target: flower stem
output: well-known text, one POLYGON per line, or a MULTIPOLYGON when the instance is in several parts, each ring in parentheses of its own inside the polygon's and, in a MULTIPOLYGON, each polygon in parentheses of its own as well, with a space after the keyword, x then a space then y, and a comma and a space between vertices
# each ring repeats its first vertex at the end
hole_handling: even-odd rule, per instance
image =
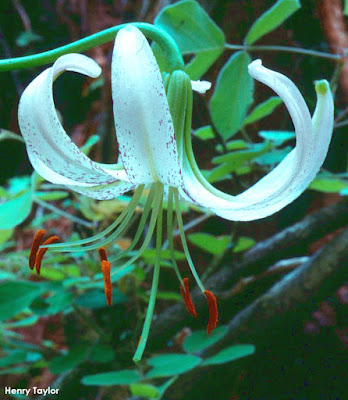
MULTIPOLYGON (((72 53, 80 53, 113 40, 120 29, 124 28, 128 24, 122 24, 94 34, 87 37, 61 47, 38 54, 22 57, 0 60, 0 72, 20 69, 31 68, 54 62, 59 57, 65 54, 72 53)), ((156 26, 148 23, 137 22, 132 24, 138 28, 148 37, 156 42, 162 50, 168 63, 168 72, 184 68, 184 63, 178 47, 176 43, 168 33, 156 26)))
POLYGON ((158 286, 159 279, 160 265, 161 256, 162 236, 162 231, 163 209, 162 205, 163 201, 163 198, 161 198, 160 207, 158 213, 157 219, 156 236, 156 254, 155 265, 153 274, 153 278, 149 301, 146 315, 141 336, 139 343, 133 358, 133 361, 137 363, 141 360, 147 341, 150 329, 154 309, 158 286))
POLYGON ((226 49, 234 50, 257 51, 277 51, 294 53, 307 55, 315 57, 330 59, 335 60, 343 60, 343 55, 333 54, 318 51, 305 49, 294 47, 283 46, 263 45, 257 46, 259 45, 251 46, 243 45, 225 44, 226 49))

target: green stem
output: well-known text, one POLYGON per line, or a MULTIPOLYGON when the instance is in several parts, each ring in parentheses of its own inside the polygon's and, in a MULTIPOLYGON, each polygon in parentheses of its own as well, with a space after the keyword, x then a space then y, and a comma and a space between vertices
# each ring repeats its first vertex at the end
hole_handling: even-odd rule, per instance
POLYGON ((161 199, 160 207, 157 218, 156 237, 156 257, 152 283, 149 302, 141 336, 139 343, 133 358, 133 361, 137 363, 141 360, 147 342, 151 324, 156 298, 158 286, 159 279, 160 265, 161 256, 162 236, 162 229, 163 209, 162 205, 163 199, 161 199))
POLYGON ((295 47, 281 46, 273 46, 263 45, 259 46, 257 45, 253 46, 241 45, 225 44, 226 49, 234 50, 257 51, 277 51, 294 53, 307 55, 315 57, 330 59, 335 60, 342 60, 343 56, 337 54, 333 54, 317 51, 299 48, 295 47))
MULTIPOLYGON (((64 46, 38 54, 22 57, 0 60, 0 72, 20 69, 31 68, 54 62, 59 57, 65 54, 72 53, 80 53, 113 40, 120 29, 124 28, 128 24, 123 24, 102 31, 64 46)), ((184 63, 178 47, 175 42, 169 34, 157 26, 146 23, 137 22, 133 24, 143 32, 149 39, 153 40, 159 45, 163 52, 168 65, 168 72, 184 68, 184 63)))

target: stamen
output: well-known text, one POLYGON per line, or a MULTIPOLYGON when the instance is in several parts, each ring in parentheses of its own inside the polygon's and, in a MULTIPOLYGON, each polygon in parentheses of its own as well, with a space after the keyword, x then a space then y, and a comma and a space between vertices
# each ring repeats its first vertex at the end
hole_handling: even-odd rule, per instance
POLYGON ((204 293, 207 299, 209 312, 209 318, 207 326, 207 333, 209 336, 216 327, 218 320, 218 311, 216 298, 214 294, 210 291, 205 289, 204 293))
MULTIPOLYGON (((46 248, 40 248, 38 252, 37 253, 35 264, 35 268, 38 275, 40 275, 40 272, 42 260, 45 254, 48 249, 46 248)), ((60 238, 57 236, 52 236, 46 240, 42 245, 43 246, 47 245, 60 241, 60 238)))
POLYGON ((109 261, 105 260, 102 260, 102 270, 104 281, 104 287, 105 297, 108 305, 111 306, 112 304, 112 286, 110 273, 111 269, 111 265, 109 261))
POLYGON ((162 238, 163 205, 163 185, 159 185, 160 190, 156 197, 156 200, 159 199, 159 204, 157 209, 157 203, 151 217, 155 214, 156 222, 156 256, 151 289, 149 301, 144 323, 139 343, 133 358, 133 362, 138 362, 141 360, 147 341, 150 329, 155 303, 158 286, 159 278, 161 256, 162 238))
POLYGON ((35 266, 35 262, 38 250, 42 239, 46 232, 44 229, 38 230, 34 237, 30 252, 29 259, 29 267, 32 271, 33 270, 35 266))
POLYGON ((104 247, 100 247, 98 250, 101 262, 106 261, 108 261, 107 255, 106 251, 104 247))
POLYGON ((97 248, 105 245, 111 241, 116 239, 118 235, 122 232, 129 221, 132 217, 135 210, 138 204, 144 189, 144 185, 140 185, 135 191, 133 196, 126 208, 124 209, 114 223, 104 230, 96 235, 89 238, 84 239, 68 243, 61 243, 50 246, 53 252, 54 251, 71 252, 93 250, 97 248), (74 246, 79 246, 101 240, 100 244, 85 246, 87 247, 74 248, 74 246), (108 234, 113 231, 118 225, 120 225, 114 233, 107 238, 100 240, 108 234))
POLYGON ((188 285, 188 279, 187 277, 183 279, 184 287, 181 284, 180 287, 181 291, 184 302, 187 310, 193 317, 197 317, 197 313, 194 305, 191 298, 188 285))

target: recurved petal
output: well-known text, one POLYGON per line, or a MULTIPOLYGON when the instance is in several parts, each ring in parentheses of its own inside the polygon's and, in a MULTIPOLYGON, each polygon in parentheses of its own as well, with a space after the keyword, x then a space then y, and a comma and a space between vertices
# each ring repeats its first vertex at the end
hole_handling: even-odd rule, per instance
POLYGON ((73 71, 93 77, 100 76, 101 68, 91 58, 78 54, 69 54, 61 57, 49 68, 44 71, 27 87, 22 96, 19 105, 18 117, 20 129, 26 142, 29 159, 38 173, 46 179, 54 183, 70 185, 73 181, 76 186, 87 186, 104 184, 114 182, 119 179, 128 180, 125 171, 118 171, 102 167, 83 154, 67 135, 58 118, 55 108, 52 89, 54 80, 64 71, 73 71))
POLYGON ((326 157, 333 129, 333 101, 329 86, 326 81, 321 81, 316 84, 317 100, 317 105, 312 122, 308 108, 302 96, 294 84, 283 75, 263 67, 259 59, 248 66, 251 75, 271 88, 282 98, 291 116, 296 132, 296 147, 278 166, 262 179, 249 189, 237 196, 231 196, 221 192, 210 185, 200 174, 197 168, 193 163, 189 165, 187 160, 184 169, 184 177, 185 189, 182 194, 195 202, 209 208, 218 215, 227 219, 247 221, 266 217, 280 210, 301 195, 315 177, 326 157))
POLYGON ((68 185, 67 187, 76 192, 85 195, 85 196, 99 200, 106 200, 113 199, 127 192, 135 189, 138 185, 127 182, 121 181, 117 181, 109 184, 89 187, 83 187, 75 185, 68 185))
POLYGON ((177 150, 172 119, 163 85, 160 71, 151 49, 144 35, 135 26, 130 25, 120 30, 116 38, 112 62, 112 93, 114 105, 114 113, 116 130, 121 158, 130 181, 138 184, 159 181, 165 184, 176 186, 182 186, 182 175, 177 150))

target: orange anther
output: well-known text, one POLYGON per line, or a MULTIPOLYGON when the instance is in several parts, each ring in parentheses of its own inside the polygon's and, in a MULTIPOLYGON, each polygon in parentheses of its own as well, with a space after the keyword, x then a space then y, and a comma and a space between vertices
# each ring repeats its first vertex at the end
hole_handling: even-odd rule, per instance
POLYGON ((34 237, 31 248, 29 258, 29 267, 32 271, 33 270, 35 266, 35 262, 38 250, 42 239, 46 232, 44 229, 38 230, 34 237))
POLYGON ((209 336, 216 327, 218 320, 218 311, 216 298, 214 294, 208 290, 205 290, 204 293, 207 299, 209 312, 209 318, 207 326, 207 333, 209 336))
POLYGON ((110 272, 111 270, 111 266, 110 262, 106 260, 102 260, 102 270, 104 281, 104 285, 105 297, 108 305, 111 306, 112 304, 112 289, 111 276, 110 272))
MULTIPOLYGON (((36 259, 35 262, 35 268, 38 275, 40 275, 40 272, 42 260, 48 248, 40 248, 37 253, 36 259)), ((60 238, 57 236, 52 236, 47 239, 47 241, 46 239, 42 245, 43 246, 47 245, 60 241, 60 238)))
POLYGON ((187 310, 193 317, 197 317, 197 313, 194 305, 191 298, 189 290, 188 282, 188 278, 187 277, 183 279, 184 287, 181 284, 180 287, 182 296, 187 310))
POLYGON ((103 247, 99 248, 98 250, 101 262, 104 261, 108 261, 108 260, 105 248, 103 247))

